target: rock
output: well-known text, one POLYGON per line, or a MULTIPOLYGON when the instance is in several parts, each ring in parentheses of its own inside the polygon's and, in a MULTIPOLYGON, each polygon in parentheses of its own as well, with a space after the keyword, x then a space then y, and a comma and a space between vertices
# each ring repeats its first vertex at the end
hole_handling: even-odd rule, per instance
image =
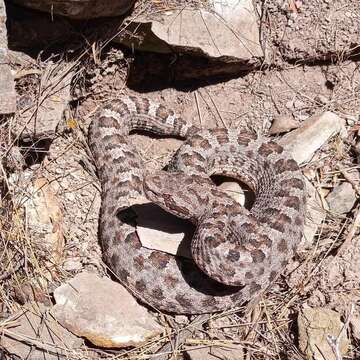
POLYGON ((282 115, 284 116, 279 116, 275 118, 269 130, 269 134, 274 135, 272 134, 277 134, 286 132, 292 129, 297 128, 299 127, 299 123, 290 116, 282 115))
POLYGON ((246 198, 245 193, 246 190, 241 187, 239 183, 231 181, 225 181, 219 185, 219 188, 225 192, 236 201, 243 206, 245 205, 246 198))
MULTIPOLYGON (((360 216, 356 217, 351 225, 344 241, 334 254, 329 256, 323 260, 316 277, 320 286, 316 286, 324 291, 326 298, 326 304, 330 304, 335 309, 342 309, 350 318, 350 320, 359 315, 359 310, 358 306, 360 299, 360 295, 357 291, 359 284, 360 252, 359 242, 360 238, 359 235, 348 237, 353 230, 352 225, 359 228, 360 222, 360 216), (354 312, 351 308, 350 304, 354 304, 354 312), (325 285, 330 290, 326 291, 325 285)), ((313 285, 308 289, 311 291, 313 285)), ((313 269, 309 268, 310 272, 313 269)))
POLYGON ((312 291, 310 297, 307 298, 307 305, 311 306, 309 307, 313 307, 324 306, 326 303, 326 298, 324 293, 319 289, 316 289, 312 291))
POLYGON ((360 120, 360 114, 352 114, 342 113, 341 115, 346 121, 347 125, 352 126, 356 126, 360 120))
MULTIPOLYGON (((28 70, 33 74, 39 74, 42 72, 37 68, 37 64, 36 59, 35 59, 28 55, 23 52, 19 51, 11 50, 9 48, 8 55, 9 59, 11 63, 15 65, 16 68, 20 68, 20 75, 18 70, 17 72, 16 70, 15 78, 19 78, 22 77, 23 69, 27 69, 23 71, 28 71, 28 70)), ((10 18, 8 21, 11 22, 10 18)))
POLYGON ((237 347, 231 348, 219 347, 215 347, 212 351, 211 353, 214 358, 214 360, 216 359, 233 360, 240 360, 245 358, 244 356, 243 347, 241 347, 235 348, 237 347))
POLYGON ((70 100, 70 86, 73 75, 71 68, 71 64, 65 68, 55 64, 49 63, 44 70, 40 83, 39 98, 33 105, 21 112, 17 122, 14 127, 14 133, 17 134, 24 129, 21 136, 24 141, 29 141, 33 142, 39 139, 51 139, 54 137, 57 125, 62 118, 64 112, 67 107, 70 100))
MULTIPOLYGON (((283 147, 291 153, 293 157, 299 164, 311 160, 317 150, 329 140, 333 136, 339 133, 343 136, 346 132, 345 125, 343 120, 335 114, 330 112, 325 113, 309 118, 297 129, 285 135, 279 142, 283 147)), ((318 227, 326 217, 327 203, 322 201, 317 191, 310 182, 306 180, 306 189, 308 197, 306 207, 306 215, 303 239, 300 248, 311 246, 318 227)))
POLYGON ((75 336, 64 328, 47 313, 45 307, 38 303, 33 302, 31 307, 29 303, 27 308, 21 310, 14 314, 12 318, 16 319, 15 326, 6 327, 6 322, 3 322, 2 333, 0 340, 0 348, 3 348, 13 356, 17 356, 21 359, 36 360, 40 359, 49 360, 57 360, 62 357, 67 358, 76 358, 76 353, 75 349, 79 349, 83 341, 75 336))
POLYGON ((108 348, 134 346, 138 346, 144 343, 149 339, 158 335, 164 330, 153 318, 144 307, 140 306, 124 287, 118 283, 114 282, 107 278, 101 278, 94 274, 84 272, 77 275, 66 284, 62 285, 54 291, 54 296, 57 303, 51 311, 60 323, 76 335, 85 337, 90 341, 97 346, 108 348))
POLYGON ((64 245, 63 212, 62 206, 56 194, 54 182, 50 182, 45 178, 34 178, 32 170, 28 170, 20 173, 14 173, 10 175, 8 183, 11 191, 14 195, 13 202, 14 206, 19 212, 19 217, 22 211, 23 215, 28 239, 35 248, 36 246, 37 255, 45 259, 48 270, 49 280, 52 274, 51 270, 61 264, 64 245))
MULTIPOLYGON (((327 340, 327 336, 331 336, 338 337, 343 326, 343 324, 340 319, 340 315, 336 312, 332 310, 324 308, 304 308, 298 315, 299 346, 301 351, 304 352, 309 360, 336 360, 336 357, 327 340)), ((346 334, 346 331, 342 331, 339 344, 339 350, 342 355, 345 355, 349 346, 349 341, 346 334)))
POLYGON ((344 214, 349 212, 353 207, 356 201, 356 193, 352 185, 348 182, 344 182, 339 185, 335 186, 331 193, 326 197, 327 203, 328 201, 330 211, 336 214, 344 214))
POLYGON ((223 56, 232 57, 244 60, 249 60, 255 57, 262 57, 263 55, 259 40, 257 21, 257 17, 252 2, 247 0, 241 2, 228 0, 229 1, 214 1, 214 13, 209 12, 202 9, 197 10, 191 9, 184 9, 170 13, 160 21, 153 21, 152 31, 155 35, 172 46, 180 46, 186 48, 200 49, 204 53, 212 57, 219 57, 223 56))
POLYGON ((139 22, 138 17, 132 20, 133 28, 138 32, 130 38, 124 35, 116 39, 132 48, 137 48, 141 50, 165 53, 170 53, 177 49, 182 52, 189 52, 216 58, 229 58, 229 61, 239 60, 244 61, 254 60, 263 57, 263 54, 259 39, 258 19, 252 1, 246 0, 241 2, 232 0, 222 1, 216 0, 213 4, 212 12, 201 9, 182 9, 163 12, 154 19, 142 18, 139 22))
POLYGON ((87 19, 101 17, 109 17, 122 15, 129 11, 136 0, 118 0, 114 1, 106 0, 52 0, 13 0, 14 3, 34 9, 53 14, 60 15, 75 19, 87 19))
POLYGON ((306 114, 304 114, 300 112, 295 112, 294 114, 293 112, 294 119, 299 122, 302 122, 308 119, 310 117, 306 114))
POLYGON ((209 358, 209 352, 210 348, 196 348, 192 349, 190 348, 186 350, 187 357, 191 360, 204 360, 209 358))
POLYGON ((216 360, 220 359, 225 360, 240 360, 244 358, 243 348, 238 347, 234 346, 233 348, 218 347, 212 346, 205 348, 186 349, 186 353, 190 360, 216 360))
POLYGON ((2 160, 4 160, 4 164, 7 169, 12 172, 17 172, 23 170, 26 166, 25 160, 23 156, 19 147, 15 145, 13 145, 8 151, 8 152, 7 156, 2 160))
POLYGON ((62 268, 67 271, 77 271, 82 270, 83 266, 80 258, 67 258, 64 262, 63 261, 62 268))
POLYGON ((302 126, 286 135, 278 141, 279 143, 292 154, 293 158, 300 164, 311 160, 316 150, 318 149, 324 144, 333 136, 340 133, 341 136, 345 136, 346 132, 344 121, 334 113, 328 111, 318 115, 317 115, 307 119, 302 125, 302 126))
POLYGON ((27 228, 32 240, 38 247, 44 251, 45 255, 49 260, 48 263, 50 269, 61 263, 64 247, 63 212, 62 207, 57 197, 53 185, 44 178, 38 178, 28 183, 27 192, 28 196, 24 202, 22 193, 19 200, 24 207, 26 211, 27 228))
POLYGON ((294 105, 294 99, 287 101, 285 105, 286 108, 290 110, 293 109, 294 105))
POLYGON ((7 35, 6 20, 7 22, 5 6, 3 0, 0 0, 0 114, 7 114, 14 113, 16 109, 16 96, 14 80, 12 75, 11 70, 8 64, 8 48, 7 35))
POLYGON ((294 108, 296 109, 303 108, 305 105, 305 103, 299 99, 296 98, 293 103, 294 108))
POLYGON ((167 212, 158 206, 150 202, 144 197, 131 198, 129 205, 132 209, 124 211, 135 212, 137 219, 137 225, 136 230, 140 241, 143 246, 150 249, 166 252, 170 254, 177 255, 189 258, 192 258, 189 246, 182 246, 182 244, 187 244, 189 245, 194 232, 194 228, 190 222, 179 218, 167 212))
POLYGON ((266 110, 270 110, 271 108, 271 103, 267 101, 264 101, 263 106, 264 109, 266 110))
POLYGON ((317 103, 322 104, 324 105, 328 103, 329 101, 327 97, 321 94, 318 94, 314 99, 317 103))
POLYGON ((189 245, 195 228, 188 222, 168 213, 152 203, 145 204, 147 205, 133 207, 133 209, 137 215, 137 233, 143 246, 150 249, 162 251, 171 254, 186 257, 192 259, 191 251, 189 246, 184 246, 183 244, 187 244, 189 245))

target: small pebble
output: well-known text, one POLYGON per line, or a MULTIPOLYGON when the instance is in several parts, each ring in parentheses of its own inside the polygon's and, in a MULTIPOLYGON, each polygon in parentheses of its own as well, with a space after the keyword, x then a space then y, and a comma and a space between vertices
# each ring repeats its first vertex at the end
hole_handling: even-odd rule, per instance
POLYGON ((331 193, 326 197, 326 199, 329 205, 330 211, 337 214, 344 214, 349 212, 353 207, 356 201, 356 195, 355 191, 350 183, 345 182, 341 184, 336 186, 335 186, 331 193))
POLYGON ((328 99, 326 96, 320 94, 316 96, 314 100, 319 103, 323 104, 327 104, 329 100, 328 99))

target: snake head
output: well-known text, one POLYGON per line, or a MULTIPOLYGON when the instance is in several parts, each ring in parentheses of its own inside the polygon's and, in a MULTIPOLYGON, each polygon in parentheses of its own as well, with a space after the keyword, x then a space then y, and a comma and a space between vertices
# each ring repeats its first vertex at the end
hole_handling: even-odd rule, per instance
POLYGON ((200 218, 207 207, 211 195, 210 188, 214 186, 210 179, 199 177, 201 176, 189 175, 176 172, 170 173, 163 171, 156 172, 158 173, 147 175, 144 180, 144 191, 147 198, 168 212, 181 218, 187 219, 196 223, 196 219, 200 218))

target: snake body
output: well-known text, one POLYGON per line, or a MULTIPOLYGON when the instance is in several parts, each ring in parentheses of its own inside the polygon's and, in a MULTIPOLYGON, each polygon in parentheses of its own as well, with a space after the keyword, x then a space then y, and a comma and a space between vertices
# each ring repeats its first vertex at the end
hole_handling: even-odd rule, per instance
POLYGON ((102 189, 99 228, 99 235, 105 261, 123 284, 138 298, 156 308, 167 312, 193 314, 215 312, 238 306, 252 298, 267 287, 286 264, 300 240, 303 232, 305 195, 302 175, 295 161, 277 144, 243 129, 200 129, 190 124, 170 110, 145 98, 125 96, 102 107, 94 116, 89 128, 89 145, 95 161, 102 189), (151 200, 169 212, 192 221, 196 226, 192 247, 193 261, 142 247, 137 235, 129 207, 134 199, 145 194, 151 200), (141 158, 129 138, 131 130, 144 130, 160 135, 181 137, 186 140, 172 159, 169 172, 162 171, 147 175, 141 158), (226 175, 246 183, 255 192, 255 201, 250 211, 246 210, 210 182, 210 175, 226 175))

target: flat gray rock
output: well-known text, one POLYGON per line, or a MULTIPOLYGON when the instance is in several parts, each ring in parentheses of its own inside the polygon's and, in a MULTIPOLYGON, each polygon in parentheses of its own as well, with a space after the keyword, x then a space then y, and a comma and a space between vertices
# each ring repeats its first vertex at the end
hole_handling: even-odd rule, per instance
POLYGON ((299 343, 300 350, 306 354, 306 358, 310 360, 320 360, 324 359, 329 360, 335 360, 339 359, 334 353, 327 340, 327 336, 338 337, 341 332, 339 342, 339 351, 341 355, 346 355, 349 345, 349 340, 347 336, 346 331, 340 332, 344 324, 340 321, 340 314, 330 309, 324 308, 314 308, 306 307, 299 313, 297 323, 298 323, 299 343))
POLYGON ((16 108, 16 95, 14 81, 10 68, 8 64, 8 46, 7 39, 6 16, 6 11, 4 1, 0 0, 0 114, 7 114, 15 112, 16 108))
POLYGON ((129 37, 122 34, 115 40, 133 48, 148 51, 163 53, 171 53, 176 49, 182 52, 188 52, 192 54, 205 55, 213 59, 220 58, 225 62, 232 62, 237 61, 246 62, 257 61, 264 56, 259 37, 258 17, 252 1, 248 0, 241 1, 235 0, 216 0, 211 3, 208 8, 184 8, 141 15, 131 19, 130 29, 134 30, 136 36, 129 37))
POLYGON ((292 156, 299 164, 310 161, 318 149, 322 146, 333 136, 340 133, 342 137, 346 132, 344 120, 334 113, 327 111, 321 114, 313 116, 304 121, 299 128, 287 134, 279 140, 279 144, 283 146, 286 150, 290 152, 292 156))
POLYGON ((144 343, 149 339, 160 334, 164 330, 148 312, 145 308, 138 304, 134 298, 130 294, 123 286, 105 277, 101 278, 95 274, 83 272, 77 275, 66 284, 62 285, 54 291, 54 295, 56 303, 52 311, 57 320, 70 331, 79 336, 85 337, 90 341, 97 346, 108 348, 133 346, 137 346, 144 343))
POLYGON ((353 207, 356 201, 356 193, 354 189, 350 183, 346 182, 336 186, 326 198, 329 205, 330 211, 335 214, 344 214, 349 212, 353 207))
POLYGON ((260 45, 257 18, 252 1, 238 1, 229 0, 225 1, 214 1, 212 13, 203 9, 184 9, 168 12, 163 16, 161 20, 153 22, 152 29, 153 33, 159 38, 172 46, 180 46, 186 48, 200 49, 204 53, 212 57, 220 57, 224 56, 236 58, 243 60, 249 60, 254 57, 262 57, 263 53, 260 45))

